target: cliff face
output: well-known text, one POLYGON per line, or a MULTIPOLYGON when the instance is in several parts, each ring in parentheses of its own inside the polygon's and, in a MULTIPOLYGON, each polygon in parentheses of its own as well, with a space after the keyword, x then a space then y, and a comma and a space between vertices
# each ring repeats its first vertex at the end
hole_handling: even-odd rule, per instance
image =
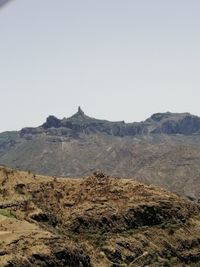
POLYGON ((19 132, 8 132, 0 134, 0 164, 31 171, 42 174, 48 175, 78 177, 88 174, 95 170, 100 170, 112 176, 127 177, 133 177, 140 181, 161 186, 196 200, 200 199, 200 184, 199 180, 200 174, 200 149, 199 118, 188 113, 179 114, 173 113, 158 113, 153 115, 145 121, 140 123, 111 122, 104 120, 100 120, 86 116, 80 107, 77 112, 71 118, 65 118, 61 120, 53 116, 49 116, 44 124, 35 128, 24 128, 19 132))
POLYGON ((195 134, 199 133, 200 127, 200 118, 196 116, 191 115, 188 113, 177 114, 175 113, 158 113, 151 116, 150 118, 143 122, 137 123, 113 122, 91 118, 84 114, 84 113, 79 106, 78 112, 68 119, 64 118, 65 119, 60 120, 53 116, 49 116, 46 121, 43 125, 37 128, 25 128, 21 130, 20 134, 22 137, 31 134, 35 134, 43 132, 51 133, 53 127, 53 133, 57 133, 59 135, 72 136, 76 136, 82 133, 90 134, 93 133, 103 133, 114 136, 121 136, 119 137, 131 136, 160 133, 165 134, 182 134, 186 135, 191 134, 195 134))
POLYGON ((138 267, 145 266, 156 267, 173 266, 196 266, 200 260, 199 250, 200 242, 200 206, 160 188, 145 185, 132 180, 112 178, 100 173, 95 173, 88 177, 77 179, 61 179, 34 175, 30 173, 22 172, 0 167, 0 183, 1 187, 0 198, 0 266, 5 267, 11 266, 20 267, 48 266, 57 267, 67 266, 72 267, 95 267, 134 266, 138 267))

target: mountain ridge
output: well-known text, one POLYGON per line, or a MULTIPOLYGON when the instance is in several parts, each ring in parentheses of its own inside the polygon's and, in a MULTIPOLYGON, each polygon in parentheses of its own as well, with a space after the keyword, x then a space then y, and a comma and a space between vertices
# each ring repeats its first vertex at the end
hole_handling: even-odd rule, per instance
POLYGON ((35 173, 40 174, 63 177, 79 177, 88 175, 93 171, 102 171, 111 176, 115 176, 131 178, 133 177, 139 181, 150 184, 161 186, 167 189, 189 197, 197 201, 200 201, 200 135, 199 131, 200 123, 200 118, 188 113, 156 113, 146 120, 140 123, 111 122, 104 120, 99 120, 88 116, 79 108, 77 113, 68 118, 60 119, 53 116, 48 117, 46 122, 38 127, 32 128, 24 128, 18 132, 8 132, 0 134, 0 164, 24 170, 29 170, 35 173))
POLYGON ((200 131, 200 119, 198 116, 192 115, 189 113, 173 113, 169 112, 163 113, 155 113, 149 118, 144 121, 140 122, 125 123, 124 121, 117 121, 115 122, 106 120, 102 120, 90 117, 86 115, 80 107, 78 107, 78 112, 68 118, 59 119, 52 115, 50 115, 42 125, 34 128, 30 127, 23 128, 20 132, 21 137, 28 134, 40 133, 46 131, 50 131, 51 128, 59 129, 60 128, 66 129, 62 135, 73 135, 74 132, 79 133, 96 133, 100 132, 115 136, 132 136, 157 133, 164 134, 198 134, 200 131))

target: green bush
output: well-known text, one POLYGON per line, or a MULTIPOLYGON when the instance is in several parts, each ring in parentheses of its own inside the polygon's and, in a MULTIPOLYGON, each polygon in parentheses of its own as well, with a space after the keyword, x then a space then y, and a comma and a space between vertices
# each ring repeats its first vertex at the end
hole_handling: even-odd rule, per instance
POLYGON ((0 215, 1 215, 11 218, 15 218, 15 217, 14 213, 7 209, 0 209, 0 215))

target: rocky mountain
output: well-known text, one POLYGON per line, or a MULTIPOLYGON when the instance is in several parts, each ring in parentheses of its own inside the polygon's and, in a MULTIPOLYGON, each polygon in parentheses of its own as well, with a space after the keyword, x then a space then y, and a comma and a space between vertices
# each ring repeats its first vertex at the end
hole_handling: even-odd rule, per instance
POLYGON ((184 113, 180 114, 167 112, 168 113, 158 113, 151 116, 150 118, 143 122, 137 123, 125 123, 124 121, 114 122, 92 118, 84 114, 84 113, 79 106, 78 112, 69 118, 65 118, 61 120, 53 116, 49 116, 46 121, 43 125, 37 128, 25 128, 20 131, 20 137, 26 137, 33 134, 44 133, 75 137, 80 134, 103 133, 114 136, 121 136, 119 137, 131 136, 160 133, 165 134, 182 134, 186 135, 191 134, 196 134, 200 133, 200 118, 192 115, 188 113, 184 113))
POLYGON ((126 177, 133 178, 145 183, 158 185, 187 196, 198 201, 200 197, 200 118, 188 113, 158 113, 153 115, 143 122, 131 123, 125 123, 124 121, 114 122, 92 118, 84 114, 79 106, 78 112, 68 118, 59 119, 53 116, 49 116, 44 124, 35 128, 24 128, 18 132, 6 132, 0 134, 0 163, 5 165, 46 175, 69 177, 78 177, 87 175, 96 170, 100 170, 112 176, 126 177))
POLYGON ((112 178, 100 173, 95 173, 91 176, 77 179, 65 179, 40 176, 7 168, 0 167, 0 266, 5 267, 87 267, 117 267, 121 266, 128 267, 156 267, 173 266, 198 267, 200 260, 200 205, 174 194, 153 186, 147 186, 133 180, 112 178))

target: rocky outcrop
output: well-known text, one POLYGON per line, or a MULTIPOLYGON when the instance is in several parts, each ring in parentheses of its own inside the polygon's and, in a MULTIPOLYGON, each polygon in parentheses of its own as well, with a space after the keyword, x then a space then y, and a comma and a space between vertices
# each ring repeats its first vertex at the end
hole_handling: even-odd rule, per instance
MULTIPOLYGON (((133 266, 137 267, 194 266, 200 261, 199 249, 200 241, 200 231, 199 227, 200 217, 200 206, 177 195, 155 187, 142 184, 132 180, 112 178, 100 172, 95 172, 91 176, 79 179, 63 179, 33 175, 29 173, 11 170, 7 170, 7 182, 3 185, 7 191, 6 197, 0 193, 0 202, 13 204, 0 209, 0 266, 5 267, 86 267, 106 267, 133 266), (21 192, 15 189, 19 183, 21 189, 26 188, 21 196, 21 192), (19 199, 26 201, 26 206, 20 204, 19 199)), ((4 176, 6 169, 0 171, 0 184, 4 183, 4 176)))
MULTIPOLYGON (((79 177, 84 175, 88 175, 90 171, 101 170, 111 175, 123 177, 134 177, 143 182, 152 183, 187 196, 197 201, 200 199, 200 194, 198 177, 200 176, 200 118, 187 113, 156 113, 143 122, 127 123, 123 121, 113 122, 93 118, 86 115, 80 107, 77 113, 68 118, 59 119, 53 116, 49 116, 44 124, 38 127, 32 128, 24 128, 19 132, 4 133, 0 134, 0 164, 33 172, 48 175, 53 175, 67 177, 79 177)), ((20 187, 15 189, 20 191, 20 187)))
POLYGON ((151 132, 154 133, 175 134, 182 134, 187 135, 197 133, 199 133, 200 129, 200 118, 196 116, 192 115, 188 113, 179 114, 167 113, 161 114, 163 113, 157 113, 159 114, 154 114, 149 121, 150 122, 156 122, 155 129, 151 132))
POLYGON ((57 247, 53 249, 52 249, 51 253, 47 254, 43 253, 42 251, 39 253, 34 253, 29 257, 26 259, 15 259, 8 261, 9 262, 3 266, 6 267, 36 267, 34 266, 43 267, 50 267, 48 266, 55 267, 91 267, 90 261, 90 257, 86 255, 84 255, 78 250, 74 250, 74 251, 69 248, 65 247, 57 247))
POLYGON ((46 129, 54 127, 52 128, 58 128, 62 126, 62 124, 60 120, 54 116, 50 115, 46 120, 46 121, 42 126, 42 128, 46 129))
POLYGON ((42 133, 46 133, 52 135, 62 135, 76 137, 82 133, 86 134, 97 133, 103 133, 114 136, 133 136, 149 134, 178 134, 183 134, 185 135, 199 133, 200 129, 200 118, 192 115, 188 113, 157 113, 151 116, 150 118, 143 122, 135 123, 125 123, 124 121, 114 122, 92 118, 86 115, 85 114, 79 106, 78 112, 69 118, 65 118, 61 120, 53 116, 49 116, 46 121, 43 125, 37 128, 25 128, 20 131, 20 137, 26 137, 31 134, 33 135, 42 133))

